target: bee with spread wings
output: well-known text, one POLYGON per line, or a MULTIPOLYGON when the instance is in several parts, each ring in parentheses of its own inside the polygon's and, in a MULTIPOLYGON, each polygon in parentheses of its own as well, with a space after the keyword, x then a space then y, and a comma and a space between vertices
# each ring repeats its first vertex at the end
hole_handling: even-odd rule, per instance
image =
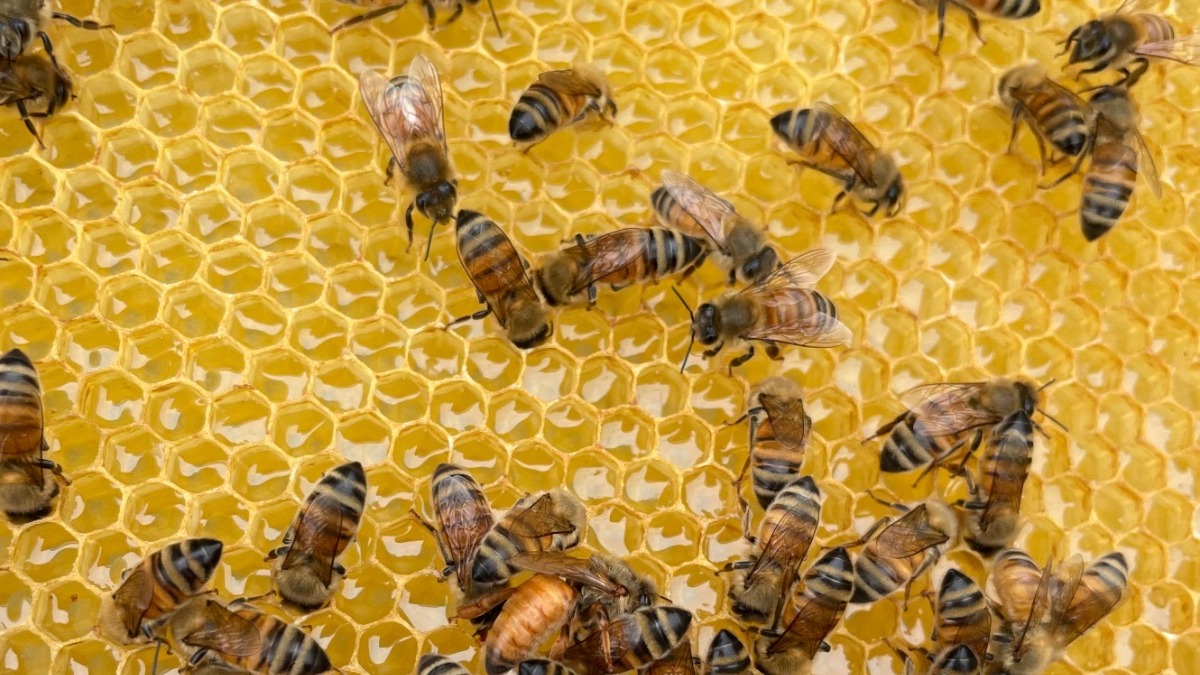
POLYGON ((1111 68, 1122 72, 1123 78, 1119 83, 1131 86, 1149 69, 1149 58, 1159 58, 1187 65, 1200 65, 1200 35, 1177 36, 1174 28, 1167 19, 1153 12, 1144 0, 1126 0, 1112 14, 1090 21, 1074 29, 1064 42, 1064 54, 1069 53, 1069 65, 1088 65, 1079 74, 1095 73, 1111 68))
POLYGON ((389 183, 397 168, 417 195, 407 208, 405 216, 410 247, 414 225, 412 215, 414 207, 433 222, 426 254, 427 259, 436 224, 453 219, 457 195, 457 183, 449 158, 444 125, 442 93, 438 74, 432 63, 424 56, 417 55, 406 74, 389 80, 375 71, 364 71, 360 76, 360 93, 368 112, 392 153, 387 172, 389 183))

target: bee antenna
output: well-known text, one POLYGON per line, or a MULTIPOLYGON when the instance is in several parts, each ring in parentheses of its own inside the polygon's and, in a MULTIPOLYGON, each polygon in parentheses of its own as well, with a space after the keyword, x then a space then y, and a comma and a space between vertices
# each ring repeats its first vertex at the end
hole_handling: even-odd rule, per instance
POLYGON ((162 641, 156 641, 156 646, 152 662, 151 671, 151 675, 156 675, 158 672, 157 668, 158 668, 159 653, 162 645, 162 641))
POLYGON ((695 332, 694 328, 695 320, 694 313, 686 301, 678 291, 676 287, 672 286, 672 290, 676 296, 684 306, 689 315, 692 325, 689 329, 690 334, 688 347, 680 371, 683 374, 692 348, 694 344, 695 336, 695 332))
POLYGON ((1069 433, 1069 429, 1065 425, 1042 409, 1038 407, 1037 411, 1041 413, 1041 414, 1063 430, 1064 431, 1069 433))
POLYGON ((1048 387, 1054 383, 1055 383, 1057 378, 1055 378, 1048 381, 1039 387, 1036 391, 1040 392, 1048 387))
POLYGON ((491 15, 500 37, 504 38, 504 34, 499 22, 496 12, 494 8, 493 0, 488 0, 488 4, 491 15))

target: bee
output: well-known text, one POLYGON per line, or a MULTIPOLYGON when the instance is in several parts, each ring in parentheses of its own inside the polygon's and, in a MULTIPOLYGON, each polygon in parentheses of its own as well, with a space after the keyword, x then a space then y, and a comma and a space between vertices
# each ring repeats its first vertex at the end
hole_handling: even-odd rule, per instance
MULTIPOLYGON (((930 667, 926 672, 930 675, 978 675, 980 671, 980 660, 965 644, 950 648, 936 655, 932 655, 922 650, 914 650, 929 659, 930 667)), ((917 669, 915 663, 908 653, 894 647, 893 648, 904 663, 904 675, 917 675, 917 669)))
POLYGON ((465 667, 443 655, 430 653, 422 656, 418 663, 417 675, 470 675, 470 673, 465 667))
POLYGON ((1149 57, 1162 58, 1195 66, 1200 60, 1200 36, 1192 35, 1177 38, 1173 27, 1163 16, 1136 11, 1137 7, 1126 0, 1114 13, 1076 27, 1065 40, 1063 54, 1069 53, 1069 65, 1088 64, 1079 74, 1097 73, 1108 68, 1118 69, 1124 76, 1123 84, 1130 85, 1149 68, 1149 57))
POLYGON ((468 472, 453 464, 441 463, 435 468, 431 485, 431 493, 436 525, 428 523, 413 509, 412 514, 434 535, 446 565, 442 575, 455 574, 460 592, 467 598, 473 598, 476 594, 472 591, 471 571, 479 545, 494 524, 492 513, 482 488, 468 472))
POLYGON ((795 480, 784 488, 766 510, 756 539, 747 533, 746 538, 759 548, 757 555, 750 560, 728 564, 724 570, 746 570, 732 585, 729 592, 733 611, 741 617, 758 622, 770 621, 772 627, 778 626, 785 603, 800 565, 806 556, 819 524, 821 504, 821 491, 809 475, 795 480))
POLYGON ((150 632, 193 667, 227 665, 253 672, 272 673, 286 673, 290 675, 315 675, 328 672, 332 667, 326 653, 316 641, 299 628, 272 616, 258 612, 242 600, 234 600, 227 607, 208 597, 196 596, 182 603, 174 612, 160 618, 150 632))
POLYGON ((782 489, 799 475, 813 420, 806 414, 800 387, 786 377, 776 376, 763 381, 751 395, 747 412, 738 420, 749 418, 750 422, 748 458, 734 484, 740 500, 740 486, 749 469, 755 495, 761 507, 767 508, 782 489))
POLYGON ((558 551, 547 551, 532 553, 517 553, 508 561, 509 567, 556 576, 574 585, 580 590, 574 613, 582 619, 578 632, 590 632, 597 617, 602 621, 610 617, 626 614, 639 608, 653 605, 658 594, 657 587, 652 580, 635 572, 629 564, 622 560, 604 555, 593 555, 586 559, 572 557, 558 551))
POLYGON ((58 464, 42 457, 48 446, 45 440, 41 389, 37 371, 28 357, 20 349, 12 349, 0 358, 0 508, 13 523, 25 523, 48 516, 60 492, 60 483, 69 484, 58 464))
POLYGON ((952 6, 962 11, 967 17, 974 35, 983 43, 977 12, 1005 19, 1023 19, 1036 15, 1041 9, 1041 0, 915 0, 916 4, 924 9, 938 9, 938 38, 935 53, 939 53, 943 42, 945 23, 944 19, 947 7, 952 6))
POLYGON ((159 617, 172 611, 182 602, 200 592, 210 579, 221 557, 223 545, 218 539, 188 539, 166 546, 144 558, 124 579, 113 593, 102 598, 97 627, 98 633, 116 643, 124 645, 149 637, 142 629, 159 617))
POLYGON ((487 635, 484 650, 486 672, 490 675, 499 675, 507 672, 533 654, 537 647, 550 636, 564 627, 570 618, 579 595, 575 587, 557 576, 548 574, 535 574, 516 588, 508 598, 487 635))
MULTIPOLYGON (((367 9, 364 13, 350 18, 338 23, 330 29, 330 35, 347 28, 372 20, 406 7, 409 0, 402 0, 396 4, 388 0, 339 0, 344 3, 367 9)), ((463 14, 465 4, 477 5, 480 0, 420 0, 427 17, 429 29, 432 32, 438 29, 436 19, 438 11, 452 10, 452 14, 444 23, 443 28, 456 21, 463 14)), ((488 0, 488 6, 498 33, 502 38, 504 34, 499 23, 492 0, 488 0)))
POLYGON ((274 580, 280 594, 285 601, 303 610, 314 610, 326 604, 334 591, 334 585, 345 573, 345 569, 335 561, 356 533, 365 505, 367 486, 364 470, 360 462, 352 462, 333 468, 312 490, 296 518, 285 533, 282 546, 270 552, 266 560, 271 561, 274 580))
POLYGON ((845 548, 839 547, 829 551, 814 563, 804 576, 802 592, 790 598, 791 617, 784 631, 769 629, 763 631, 756 644, 756 669, 767 675, 794 675, 807 671, 818 652, 830 650, 824 640, 838 623, 853 591, 854 578, 852 564, 845 548))
POLYGON ((1019 410, 1007 417, 992 429, 985 452, 980 459, 980 481, 978 485, 965 473, 972 498, 966 503, 965 540, 975 550, 984 554, 990 554, 1009 546, 1017 535, 1020 525, 1020 508, 1023 489, 1032 460, 1034 424, 1024 410, 1019 410))
MULTIPOLYGON (((739 292, 727 292, 713 301, 702 304, 694 314, 677 290, 677 296, 688 311, 692 324, 688 352, 697 339, 704 345, 715 345, 703 353, 710 358, 720 352, 727 341, 761 341, 767 343, 766 352, 773 359, 779 359, 779 344, 790 344, 807 347, 824 348, 850 344, 851 332, 837 317, 837 311, 832 301, 812 288, 833 264, 833 253, 826 249, 815 249, 790 260, 762 281, 739 292)), ((729 366, 730 372, 753 357, 755 349, 752 343, 747 352, 733 359, 729 366)), ((680 371, 686 369, 686 356, 680 371)))
POLYGON ((639 672, 643 675, 697 675, 696 665, 698 660, 693 656, 690 641, 685 638, 682 642, 675 647, 668 655, 659 660, 653 662, 639 672))
POLYGON ((10 62, 7 70, 0 70, 0 105, 16 107, 25 125, 41 148, 45 146, 32 120, 50 118, 73 98, 73 83, 65 72, 55 63, 37 54, 26 54, 18 57, 10 62))
POLYGON ((796 163, 803 167, 812 168, 843 182, 844 186, 834 200, 833 210, 845 197, 852 195, 861 201, 873 204, 871 210, 863 212, 869 217, 874 216, 883 206, 888 217, 893 217, 899 213, 904 195, 904 181, 892 155, 878 149, 858 130, 856 126, 830 105, 818 102, 811 108, 802 108, 779 113, 770 120, 771 127, 790 149, 802 157, 796 163))
POLYGON ((662 277, 678 273, 684 279, 703 263, 708 251, 703 241, 679 232, 664 228, 625 228, 589 239, 577 234, 575 245, 547 256, 535 274, 535 282, 544 299, 553 307, 579 301, 586 292, 587 303, 592 304, 596 301, 596 284, 609 284, 614 291, 639 282, 655 282, 662 277))
POLYGON ((722 629, 712 639, 707 657, 708 672, 712 675, 741 675, 750 671, 751 659, 749 651, 745 643, 733 633, 727 629, 722 629))
POLYGON ((392 153, 387 169, 387 183, 391 180, 398 169, 416 195, 405 211, 405 220, 410 248, 414 226, 412 215, 414 207, 432 221, 426 255, 426 260, 431 249, 433 233, 439 223, 450 220, 454 215, 457 196, 457 183, 449 158, 444 125, 442 92, 438 72, 426 57, 418 55, 410 65, 407 74, 389 80, 375 71, 364 71, 360 76, 360 94, 369 114, 392 153))
POLYGON ((576 546, 587 527, 587 512, 578 499, 562 488, 522 498, 486 533, 474 557, 471 572, 471 584, 475 590, 489 590, 506 584, 514 572, 511 560, 517 554, 527 552, 560 551, 576 546))
POLYGON ((520 663, 517 670, 518 675, 578 675, 575 671, 569 668, 560 662, 547 659, 530 659, 520 663))
POLYGON ((544 343, 553 331, 545 304, 541 301, 526 271, 526 263, 506 235, 495 223, 478 213, 462 209, 457 215, 456 232, 459 259, 475 287, 479 298, 488 307, 473 314, 453 320, 446 328, 467 320, 482 319, 493 312, 512 343, 522 349, 530 349, 544 343))
POLYGON ((951 568, 944 576, 940 585, 935 606, 936 617, 934 637, 940 648, 933 660, 935 673, 978 673, 981 663, 987 654, 991 633, 991 613, 986 599, 979 587, 972 579, 956 569, 951 568))
POLYGON ((584 120, 593 111, 605 122, 612 124, 618 111, 606 79, 600 71, 588 65, 576 64, 568 69, 545 72, 539 75, 538 80, 522 93, 511 115, 508 128, 510 136, 515 143, 525 146, 525 150, 543 141, 556 131, 584 120))
POLYGON ((1011 111, 1012 124, 1010 142, 1010 151, 1016 142, 1020 125, 1024 121, 1034 133, 1043 167, 1056 159, 1052 156, 1048 159, 1046 153, 1046 143, 1065 156, 1078 157, 1083 151, 1088 138, 1090 114, 1086 104, 1074 93, 1048 77, 1040 64, 1032 63, 1011 69, 1001 77, 998 87, 999 98, 1011 111))
POLYGON ((872 602, 888 595, 904 584, 906 607, 911 584, 935 563, 948 544, 958 537, 958 515, 950 505, 934 499, 911 509, 880 500, 871 494, 878 502, 905 513, 894 521, 888 517, 880 518, 853 546, 866 544, 854 563, 855 590, 850 602, 855 603, 872 602))
POLYGON ((45 29, 52 19, 65 21, 76 27, 91 30, 112 29, 112 24, 103 24, 90 20, 82 20, 68 14, 52 10, 50 3, 45 0, 1 0, 0 5, 0 57, 11 63, 29 50, 34 38, 40 38, 50 59, 54 61, 53 48, 45 29))
POLYGON ((658 218, 666 225, 694 237, 704 237, 719 251, 729 274, 729 284, 739 279, 748 284, 759 284, 780 266, 779 254, 768 242, 765 230, 736 212, 734 206, 685 174, 672 171, 662 171, 663 186, 652 192, 651 201, 658 218))
POLYGON ((947 449, 941 439, 975 430, 971 448, 972 453, 982 441, 983 429, 993 425, 1020 409, 1031 417, 1035 410, 1062 427, 1059 422, 1039 408, 1041 392, 1050 382, 1038 387, 1023 378, 1002 378, 988 381, 968 383, 941 383, 918 386, 903 393, 900 397, 907 410, 892 421, 882 426, 868 440, 887 435, 880 457, 880 470, 891 473, 911 471, 936 461, 942 461, 966 443, 967 437, 947 449))
POLYGON ((641 668, 668 657, 676 647, 685 641, 693 618, 691 612, 672 605, 660 605, 640 609, 613 619, 604 627, 567 649, 563 660, 569 666, 583 673, 605 674, 641 668))

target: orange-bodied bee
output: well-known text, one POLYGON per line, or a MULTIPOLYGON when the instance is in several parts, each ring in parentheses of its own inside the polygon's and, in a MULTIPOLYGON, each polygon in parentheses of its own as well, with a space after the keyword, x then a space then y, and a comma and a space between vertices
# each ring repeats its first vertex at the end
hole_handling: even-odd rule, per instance
POLYGON ((1056 159, 1053 155, 1048 158, 1045 147, 1047 143, 1065 156, 1078 157, 1083 153, 1090 131, 1090 113, 1085 103, 1074 93, 1048 77, 1043 67, 1038 62, 1012 68, 1001 77, 998 87, 999 98, 1011 110, 1012 126, 1010 149, 1015 145, 1021 122, 1026 123, 1034 133, 1043 167, 1056 159))
MULTIPOLYGON (((777 627, 787 598, 800 565, 806 556, 819 524, 821 504, 821 493, 813 478, 807 476, 797 479, 783 489, 767 509, 762 520, 757 539, 748 533, 744 536, 760 549, 754 559, 728 564, 725 570, 746 570, 744 576, 737 577, 729 590, 733 612, 744 618, 758 622, 769 622, 771 627, 777 627)), ((744 526, 750 526, 748 517, 744 526)))
POLYGON ((978 673, 987 655, 991 632, 991 612, 983 592, 972 579, 956 569, 951 568, 944 576, 939 587, 935 608, 936 615, 934 638, 939 648, 933 659, 934 673, 978 673))
POLYGON ((935 499, 910 509, 871 496, 881 503, 906 513, 895 521, 887 517, 880 519, 852 546, 866 544, 854 562, 855 590, 850 602, 855 603, 872 602, 886 596, 905 584, 905 605, 912 583, 935 563, 947 546, 955 541, 958 535, 958 514, 951 506, 935 499))
POLYGON ((606 626, 567 649, 563 659, 565 663, 582 673, 601 675, 642 668, 666 658, 687 639, 693 616, 687 610, 671 605, 661 605, 642 609, 611 619, 606 626))
POLYGON ((283 545, 270 553, 266 560, 271 560, 274 580, 280 595, 285 601, 301 609, 312 610, 325 605, 334 591, 334 585, 346 572, 336 560, 356 533, 365 505, 367 490, 365 473, 360 462, 351 462, 331 469, 314 488, 284 536, 283 545))
POLYGON ((437 224, 453 219, 457 197, 457 182, 450 162, 444 126, 442 90, 437 70, 425 56, 419 54, 410 65, 407 74, 388 79, 374 71, 362 71, 359 82, 361 97, 373 121, 393 154, 386 171, 389 183, 397 168, 417 195, 406 210, 405 218, 409 242, 411 247, 414 225, 412 215, 414 207, 432 221, 426 255, 427 259, 437 224))
POLYGON ((790 596, 790 618, 784 631, 764 630, 756 645, 757 658, 755 664, 758 671, 767 675, 795 675, 808 672, 818 652, 830 650, 824 640, 840 620, 853 591, 853 569, 850 558, 845 548, 839 547, 829 551, 814 563, 804 576, 802 592, 794 595, 785 594, 785 599, 790 596))
POLYGON ((805 450, 811 431, 812 419, 806 414, 800 387, 786 377, 776 376, 763 381, 750 396, 749 408, 743 417, 750 420, 748 458, 734 484, 740 498, 740 485, 749 469, 755 495, 761 507, 767 508, 783 488, 800 474, 805 450))
POLYGON ((980 24, 977 14, 982 13, 996 17, 1014 20, 1028 18, 1037 14, 1041 8, 1041 0, 915 0, 916 4, 924 9, 936 8, 938 15, 938 38, 935 53, 939 53, 943 42, 945 23, 945 15, 947 7, 952 6, 962 11, 967 17, 974 35, 982 42, 984 41, 980 33, 980 24))
MULTIPOLYGON (((394 2, 390 0, 338 0, 345 3, 366 9, 364 13, 345 20, 330 28, 331 35, 346 28, 369 21, 399 10, 408 5, 409 0, 394 2)), ((428 22, 429 30, 434 32, 438 28, 436 20, 438 11, 452 11, 451 16, 444 22, 443 27, 455 22, 463 13, 465 5, 477 5, 480 0, 421 0, 428 22)), ((496 14, 492 0, 488 0, 489 9, 498 33, 503 37, 503 33, 496 14)))
POLYGON ((73 83, 65 72, 55 63, 38 54, 25 54, 9 62, 8 68, 0 72, 0 105, 16 107, 26 127, 41 147, 45 146, 32 120, 36 118, 50 118, 73 98, 73 83))
POLYGON ((519 553, 551 551, 561 551, 576 546, 587 528, 587 513, 579 499, 562 488, 523 497, 486 533, 474 557, 471 572, 471 582, 474 589, 481 591, 493 589, 508 582, 514 571, 510 560, 519 553))
MULTIPOLYGON (((812 288, 833 264, 833 253, 825 249, 815 249, 790 260, 762 281, 739 292, 727 292, 711 302, 703 303, 694 314, 683 298, 676 293, 687 309, 692 322, 688 353, 697 338, 702 345, 715 345, 703 353, 707 357, 716 356, 728 341, 761 341, 767 343, 766 351, 769 357, 779 359, 779 343, 806 347, 823 348, 848 345, 851 339, 851 332, 837 317, 837 311, 832 301, 812 288)), ((756 351, 752 343, 746 353, 733 359, 729 366, 730 371, 750 359, 756 351)), ((686 356, 680 371, 686 369, 686 356)))
POLYGON ((29 358, 19 349, 12 349, 0 358, 0 508, 11 521, 19 524, 48 516, 60 492, 60 483, 69 484, 58 464, 42 457, 48 445, 45 440, 41 388, 36 370, 29 358))
POLYGON ((453 464, 441 463, 435 469, 431 485, 431 494, 436 525, 428 524, 414 509, 413 514, 435 537, 446 565, 443 575, 455 574, 459 589, 465 598, 473 600, 476 596, 471 583, 471 572, 475 557, 480 544, 495 523, 487 500, 479 483, 466 471, 453 464))
POLYGON ((486 672, 490 675, 498 675, 508 672, 531 655, 542 642, 565 626, 570 618, 579 596, 577 588, 554 574, 535 574, 515 589, 508 598, 487 635, 484 650, 486 672))
POLYGON ((527 149, 544 140, 556 131, 579 122, 586 118, 589 112, 594 112, 603 120, 611 124, 617 113, 617 107, 606 79, 603 74, 592 66, 577 63, 568 69, 551 71, 540 74, 537 81, 522 93, 511 115, 508 126, 511 139, 527 149))
POLYGON ((553 331, 545 304, 540 299, 526 271, 526 263, 507 236, 496 224, 481 214, 467 210, 460 210, 457 217, 456 232, 458 255, 463 267, 476 289, 480 301, 488 306, 483 310, 452 321, 446 328, 463 321, 482 319, 493 312, 512 343, 520 349, 530 349, 544 343, 553 331))
POLYGON ((1089 64, 1080 74, 1096 73, 1108 68, 1120 70, 1124 77, 1122 82, 1130 86, 1149 68, 1149 57, 1162 58, 1190 65, 1200 64, 1200 35, 1176 36, 1175 29, 1164 17, 1151 13, 1138 11, 1138 4, 1126 0, 1114 13, 1088 22, 1072 30, 1065 42, 1063 53, 1069 53, 1069 65, 1089 64))
POLYGON ((443 655, 430 653, 422 656, 418 663, 417 675, 470 675, 470 673, 465 667, 443 655))
POLYGON ((1034 425, 1025 410, 1018 410, 993 428, 988 439, 987 447, 979 462, 980 479, 977 484, 967 475, 972 498, 964 504, 966 511, 964 538, 973 549, 986 555, 1010 546, 1020 528, 1020 508, 1023 489, 1032 462, 1034 425))
POLYGON ((241 600, 236 600, 226 607, 211 598, 196 596, 186 601, 170 614, 163 617, 152 630, 152 634, 193 667, 208 666, 215 669, 225 664, 252 672, 297 675, 317 675, 330 672, 333 668, 324 650, 314 639, 299 628, 272 616, 259 612, 241 600))
POLYGON ((905 192, 903 178, 893 157, 871 144, 856 126, 830 105, 819 103, 810 108, 800 108, 779 113, 771 119, 772 130, 801 158, 796 163, 804 167, 815 169, 842 182, 845 186, 835 199, 833 209, 849 194, 874 206, 865 215, 874 216, 883 206, 888 217, 892 217, 899 213, 905 192))
POLYGON ((694 237, 706 237, 721 255, 732 285, 739 278, 746 283, 755 284, 762 281, 780 266, 778 253, 768 242, 765 230, 739 214, 731 204, 685 174, 669 170, 661 172, 663 185, 651 194, 652 204, 660 220, 670 227, 694 237))
POLYGON ((585 297, 589 305, 596 301, 596 285, 607 284, 615 291, 635 283, 654 282, 663 277, 679 273, 684 279, 703 263, 708 251, 704 242, 677 231, 664 228, 625 228, 590 238, 577 235, 576 244, 546 257, 534 275, 536 283, 548 305, 558 306, 580 301, 585 297))
POLYGON ((576 558, 557 551, 515 554, 508 562, 510 567, 555 576, 575 585, 580 592, 575 605, 571 634, 576 635, 590 633, 598 622, 602 623, 608 618, 631 612, 639 608, 653 605, 658 594, 657 587, 651 579, 634 571, 626 561, 603 555, 593 555, 588 558, 576 558))
POLYGON ((222 542, 214 539, 190 539, 164 547, 144 558, 125 578, 113 593, 102 598, 96 631, 118 645, 151 638, 143 629, 157 618, 174 610, 180 603, 197 594, 207 584, 220 560, 223 548, 222 542))

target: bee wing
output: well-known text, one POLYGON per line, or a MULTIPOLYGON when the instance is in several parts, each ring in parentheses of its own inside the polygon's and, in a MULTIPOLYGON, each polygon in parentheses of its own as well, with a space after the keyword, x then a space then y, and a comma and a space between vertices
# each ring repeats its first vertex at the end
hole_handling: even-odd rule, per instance
POLYGON ((209 600, 205 612, 205 628, 193 632, 183 641, 187 644, 200 648, 211 649, 228 656, 247 657, 260 654, 263 648, 262 637, 252 621, 223 607, 218 603, 209 600))
POLYGON ((750 286, 742 291, 743 295, 749 296, 764 295, 782 291, 812 289, 834 264, 835 254, 829 249, 818 248, 807 251, 786 262, 759 283, 750 286))
MULTIPOLYGON (((749 329, 740 336, 744 339, 786 343, 804 347, 825 348, 849 345, 852 340, 851 330, 833 315, 818 311, 813 311, 809 315, 793 320, 780 322, 749 329)), ((793 297, 795 293, 777 293, 776 297, 767 299, 763 304, 776 303, 782 305, 794 305, 798 301, 793 297)), ((800 302, 811 303, 811 297, 799 298, 800 302)), ((798 291, 807 294, 806 291, 798 291)))
POLYGON ((640 242, 632 245, 624 235, 619 236, 622 231, 616 231, 584 242, 573 247, 579 250, 585 260, 575 284, 572 288, 572 294, 580 293, 597 280, 619 271, 634 263, 641 255, 640 242))
POLYGON ((876 148, 854 124, 832 106, 825 103, 816 103, 814 109, 827 115, 828 122, 816 130, 835 153, 851 167, 862 181, 874 187, 873 170, 866 160, 869 150, 876 148), (835 127, 841 133, 829 133, 835 127))
POLYGON ((603 94, 602 90, 594 83, 583 78, 573 69, 566 69, 546 72, 539 75, 538 81, 557 92, 568 95, 596 97, 603 94))
POLYGON ((153 597, 154 583, 152 576, 140 565, 130 574, 114 592, 112 597, 115 604, 121 611, 125 626, 131 636, 135 634, 141 622, 143 616, 150 605, 153 597))
POLYGON ((624 588, 594 566, 590 559, 576 558, 561 552, 552 551, 550 552, 518 553, 510 558, 509 564, 517 568, 560 577, 565 580, 593 587, 612 595, 619 593, 624 588))
POLYGON ((306 504, 293 525, 291 542, 287 553, 281 565, 282 569, 288 569, 295 564, 301 554, 308 553, 319 566, 321 577, 327 585, 332 583, 333 566, 341 539, 343 511, 339 502, 332 496, 323 494, 317 496, 306 504), (336 514, 336 521, 329 518, 330 514, 336 514), (332 538, 326 534, 331 531, 335 534, 332 538))
MULTIPOLYGON (((1104 579, 1104 572, 1098 570, 1098 563, 1093 563, 1077 580, 1069 597, 1063 601, 1065 605, 1062 610, 1055 627, 1061 644, 1068 644, 1088 630, 1111 611, 1120 601, 1124 593, 1123 587, 1115 586, 1104 579)), ((1069 572, 1065 578, 1070 579, 1069 572)))
POLYGON ((948 535, 930 528, 927 507, 923 504, 912 509, 906 514, 886 527, 877 537, 877 546, 881 554, 889 558, 907 558, 947 541, 948 535))
POLYGON ((1131 134, 1135 140, 1136 148, 1141 156, 1144 160, 1146 165, 1139 173, 1145 176, 1150 186, 1152 191, 1156 197, 1161 197, 1162 191, 1158 170, 1153 156, 1142 134, 1137 129, 1133 129, 1131 134))
POLYGON ((404 149, 409 139, 434 138, 441 144, 443 152, 448 154, 444 129, 440 83, 436 70, 424 56, 418 56, 411 64, 405 81, 396 84, 374 71, 364 71, 360 76, 360 93, 370 115, 403 172, 407 167, 407 154, 404 149))
POLYGON ((811 430, 812 419, 805 412, 803 401, 799 399, 786 399, 768 394, 760 394, 759 401, 765 410, 772 429, 778 441, 791 450, 803 450, 807 443, 811 430))
POLYGON ((2 70, 0 74, 0 105, 10 105, 22 100, 26 100, 40 95, 40 91, 24 79, 19 77, 10 70, 2 70))
POLYGON ((565 652, 563 661, 583 672, 607 673, 612 671, 608 665, 617 666, 636 641, 638 636, 636 617, 630 613, 609 619, 607 627, 598 629, 570 647, 565 652))
POLYGON ((459 619, 470 620, 483 616, 496 607, 507 601, 517 589, 512 586, 505 586, 488 593, 471 603, 459 606, 454 617, 459 619))
POLYGON ((553 512, 553 501, 550 495, 546 494, 539 498, 520 513, 516 515, 508 527, 512 533, 522 537, 537 538, 555 534, 565 534, 574 531, 574 525, 569 521, 553 512))
POLYGON ((952 435, 968 429, 998 421, 994 416, 968 404, 969 399, 976 396, 985 383, 981 382, 972 383, 939 383, 919 386, 909 390, 900 395, 901 401, 911 412, 915 418, 914 426, 920 425, 919 431, 933 437, 952 435))
POLYGON ((664 658, 651 664, 647 669, 643 671, 645 675, 696 675, 695 663, 692 653, 690 640, 685 639, 664 658))
POLYGON ((1133 53, 1138 55, 1165 59, 1188 65, 1200 65, 1200 34, 1191 34, 1170 40, 1148 43, 1134 49, 1133 53))
POLYGON ((771 561, 782 564, 784 568, 794 571, 806 556, 812 540, 816 533, 815 529, 807 533, 804 540, 789 536, 788 529, 795 529, 791 526, 785 526, 784 523, 800 522, 799 514, 804 507, 803 503, 795 501, 789 508, 786 514, 779 518, 769 534, 762 541, 762 552, 745 576, 748 584, 765 561, 771 561), (795 564, 783 564, 790 560, 795 564))
POLYGON ((775 654, 799 647, 811 659, 817 654, 825 637, 833 630, 840 618, 840 603, 830 601, 822 597, 803 595, 804 603, 797 607, 797 612, 782 634, 767 647, 767 654, 775 654))
POLYGON ((682 173, 668 170, 663 170, 662 175, 663 185, 671 196, 701 227, 715 245, 725 253, 728 249, 725 228, 726 217, 737 213, 733 205, 690 177, 682 173))
POLYGON ((1023 656, 1026 646, 1026 640, 1034 628, 1041 626, 1042 618, 1048 607, 1050 600, 1049 596, 1052 579, 1052 566, 1049 561, 1043 569, 1037 586, 1030 603, 1029 613, 1018 639, 1014 644, 1014 654, 1023 656))

